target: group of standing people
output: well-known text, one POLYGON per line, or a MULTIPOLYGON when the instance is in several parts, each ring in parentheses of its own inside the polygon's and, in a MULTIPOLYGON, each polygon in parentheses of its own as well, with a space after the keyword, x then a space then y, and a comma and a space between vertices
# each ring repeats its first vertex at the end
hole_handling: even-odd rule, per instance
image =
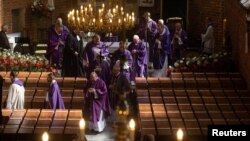
MULTIPOLYGON (((174 32, 170 33, 168 28, 162 19, 159 19, 157 23, 150 18, 150 13, 146 12, 144 15, 144 19, 141 23, 138 32, 133 36, 133 40, 128 46, 128 43, 122 41, 119 43, 119 47, 111 56, 107 47, 101 40, 100 36, 96 34, 93 36, 91 41, 86 44, 85 48, 83 48, 83 40, 80 34, 80 29, 76 26, 71 27, 71 32, 67 27, 63 25, 61 18, 58 18, 55 24, 50 27, 48 31, 48 46, 46 54, 47 59, 59 70, 62 70, 62 76, 73 77, 81 77, 85 76, 89 79, 84 90, 85 103, 83 108, 85 117, 89 120, 89 128, 99 132, 103 131, 106 125, 106 117, 110 115, 112 110, 114 111, 119 100, 119 94, 130 93, 130 88, 131 82, 135 80, 135 77, 144 77, 148 76, 148 67, 153 67, 154 71, 153 76, 160 77, 164 76, 166 74, 165 70, 176 60, 181 58, 185 49, 187 48, 187 34, 182 28, 181 23, 176 23, 174 32)), ((10 76, 11 76, 12 83, 10 87, 6 107, 11 109, 24 108, 24 95, 25 91, 23 82, 18 79, 16 73, 12 72, 10 76)), ((50 85, 46 99, 50 108, 54 109, 64 109, 64 103, 60 93, 60 89, 53 74, 48 74, 48 81, 50 85)), ((203 53, 211 54, 211 47, 214 43, 213 36, 213 28, 210 20, 208 18, 206 33, 201 35, 202 39, 203 53)), ((9 48, 2 39, 7 38, 5 34, 6 27, 4 25, 0 34, 1 38, 0 46, 3 48, 9 48)))

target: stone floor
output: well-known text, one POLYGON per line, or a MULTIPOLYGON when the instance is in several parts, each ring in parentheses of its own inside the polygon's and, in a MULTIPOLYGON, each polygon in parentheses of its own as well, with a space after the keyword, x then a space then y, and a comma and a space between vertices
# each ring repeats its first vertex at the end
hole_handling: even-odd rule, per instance
POLYGON ((113 141, 115 136, 114 128, 113 128, 111 123, 108 123, 103 132, 99 133, 100 134, 89 132, 91 131, 87 131, 85 136, 87 140, 88 141, 113 141))

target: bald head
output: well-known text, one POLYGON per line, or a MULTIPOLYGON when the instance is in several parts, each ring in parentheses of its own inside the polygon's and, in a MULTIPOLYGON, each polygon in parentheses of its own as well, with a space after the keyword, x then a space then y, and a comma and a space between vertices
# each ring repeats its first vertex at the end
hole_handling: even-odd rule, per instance
POLYGON ((164 28, 164 20, 163 19, 159 19, 158 22, 158 30, 161 34, 163 32, 164 28))
POLYGON ((133 38, 133 42, 135 43, 139 43, 140 39, 138 35, 134 35, 133 38))
POLYGON ((159 25, 164 25, 164 20, 163 19, 159 19, 158 22, 159 25))
POLYGON ((62 18, 59 17, 58 19, 57 17, 56 24, 62 24, 60 25, 64 24, 62 22, 62 18))

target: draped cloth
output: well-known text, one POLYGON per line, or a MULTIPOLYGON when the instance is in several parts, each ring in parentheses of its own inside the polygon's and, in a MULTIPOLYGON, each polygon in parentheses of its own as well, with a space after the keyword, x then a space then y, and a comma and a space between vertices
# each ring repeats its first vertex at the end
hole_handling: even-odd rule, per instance
POLYGON ((89 42, 88 42, 84 50, 83 58, 89 65, 86 71, 87 71, 87 77, 89 78, 90 73, 94 71, 95 67, 95 66, 94 62, 98 54, 104 57, 105 60, 108 57, 109 53, 109 51, 105 44, 103 42, 99 42, 96 44, 95 45, 93 41, 89 42))
POLYGON ((23 82, 18 79, 15 79, 15 80, 11 85, 9 89, 9 91, 8 95, 6 108, 9 109, 24 109, 25 93, 25 89, 23 85, 23 82))
POLYGON ((147 54, 145 45, 141 42, 140 42, 137 44, 136 45, 133 41, 128 47, 128 49, 131 53, 133 51, 131 50, 136 50, 136 53, 131 55, 133 56, 132 70, 132 77, 131 77, 133 81, 135 78, 136 77, 144 77, 144 76, 146 69, 145 70, 147 63, 147 54))
POLYGON ((201 35, 202 41, 202 45, 203 53, 208 54, 212 54, 214 51, 215 40, 214 33, 214 29, 212 25, 213 24, 208 24, 206 31, 206 33, 201 35))
POLYGON ((109 63, 107 62, 109 61, 103 60, 101 62, 95 61, 94 63, 96 67, 94 68, 98 68, 102 69, 100 71, 96 71, 96 72, 101 79, 107 84, 105 85, 109 85, 110 81, 111 72, 109 63))
POLYGON ((48 100, 50 108, 54 110, 59 109, 65 109, 64 102, 62 98, 58 84, 56 81, 57 80, 53 80, 50 86, 48 93, 48 100))
POLYGON ((154 71, 153 76, 155 75, 159 77, 163 76, 165 72, 167 66, 170 62, 169 63, 170 59, 169 58, 171 57, 172 51, 170 44, 170 34, 168 29, 165 25, 163 32, 164 33, 157 33, 156 37, 154 47, 154 57, 153 55, 154 61, 153 60, 154 71), (157 42, 156 40, 158 40, 161 42, 157 42))
POLYGON ((139 31, 138 29, 137 33, 141 39, 149 43, 149 61, 152 62, 153 60, 153 51, 154 39, 157 33, 157 27, 158 29, 157 23, 153 20, 151 19, 147 22, 146 23, 144 19, 144 21, 140 23, 139 27, 139 31))
POLYGON ((178 32, 179 31, 175 31, 173 34, 172 32, 170 36, 171 40, 171 47, 173 52, 172 55, 173 62, 175 62, 177 60, 181 59, 184 53, 184 49, 185 51, 187 47, 187 41, 188 39, 187 34, 184 30, 180 29, 182 30, 178 32), (176 34, 180 37, 179 38, 175 38, 175 34, 176 34))
POLYGON ((121 52, 119 48, 118 50, 117 50, 113 53, 112 60, 112 68, 117 62, 117 61, 121 59, 121 56, 125 55, 124 56, 126 57, 127 61, 125 65, 127 65, 123 67, 122 72, 130 82, 131 80, 132 66, 133 62, 133 58, 131 52, 129 50, 125 49, 124 52, 121 52))
MULTIPOLYGON (((105 82, 99 78, 98 77, 96 81, 91 81, 89 80, 85 89, 84 90, 85 100, 84 111, 87 119, 96 127, 98 127, 98 129, 105 129, 98 126, 100 121, 103 122, 103 120, 108 116, 111 114, 111 110, 109 101, 107 88, 105 82), (90 88, 94 88, 96 92, 97 93, 93 93, 89 91, 90 88), (99 117, 102 117, 102 111, 104 119, 101 118, 99 117)), ((95 130, 100 132, 102 130, 95 130)))
POLYGON ((83 59, 83 46, 82 37, 73 33, 68 35, 63 53, 64 59, 63 58, 62 75, 65 77, 80 77, 84 76, 83 59), (75 55, 75 52, 79 53, 77 54, 79 55, 75 55))
POLYGON ((63 26, 63 30, 62 33, 58 34, 55 30, 55 25, 54 25, 50 27, 48 31, 48 44, 47 42, 48 47, 45 55, 48 60, 50 60, 50 63, 54 65, 55 64, 57 68, 61 68, 63 57, 63 53, 64 45, 58 45, 59 43, 59 41, 61 41, 65 43, 67 37, 69 33, 69 31, 67 27, 65 26, 63 26), (58 49, 55 48, 58 46, 58 49))

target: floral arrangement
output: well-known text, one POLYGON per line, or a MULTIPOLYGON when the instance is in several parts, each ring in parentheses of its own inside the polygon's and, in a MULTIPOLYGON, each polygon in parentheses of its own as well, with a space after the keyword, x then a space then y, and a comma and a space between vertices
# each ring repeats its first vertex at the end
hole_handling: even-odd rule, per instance
POLYGON ((44 2, 40 0, 36 0, 36 2, 35 0, 31 6, 31 10, 33 14, 40 18, 43 17, 47 17, 47 18, 51 17, 51 13, 50 9, 46 6, 44 2))
POLYGON ((219 71, 223 71, 228 68, 228 61, 230 60, 229 57, 232 54, 226 51, 220 51, 220 52, 207 56, 206 55, 202 56, 195 57, 191 58, 187 57, 188 58, 183 58, 179 60, 176 61, 173 66, 170 66, 169 69, 174 72, 200 72, 219 71))
POLYGON ((21 53, 17 52, 12 53, 8 50, 3 50, 5 51, 0 52, 0 71, 8 71, 12 70, 17 71, 27 71, 36 72, 47 71, 51 71, 53 72, 54 70, 50 65, 48 60, 43 56, 35 56, 27 54, 28 55, 22 55, 21 53))

